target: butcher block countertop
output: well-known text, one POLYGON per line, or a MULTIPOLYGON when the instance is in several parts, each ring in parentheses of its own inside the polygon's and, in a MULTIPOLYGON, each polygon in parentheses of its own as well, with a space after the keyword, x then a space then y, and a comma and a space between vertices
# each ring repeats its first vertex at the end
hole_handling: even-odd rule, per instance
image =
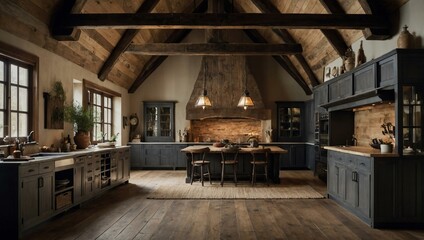
POLYGON ((374 157, 378 158, 387 157, 399 157, 399 154, 395 153, 381 153, 379 149, 375 149, 367 146, 325 146, 324 149, 345 153, 362 156, 369 157, 374 157))
MULTIPOLYGON (((271 153, 287 153, 288 151, 284 149, 277 146, 263 146, 263 145, 256 148, 244 147, 240 148, 239 152, 242 153, 249 153, 253 150, 258 149, 262 149, 263 147, 271 149, 271 153)), ((195 146, 191 146, 181 149, 182 152, 188 152, 193 149, 204 148, 205 146, 201 146, 197 145, 195 146)), ((206 146, 208 147, 209 147, 211 152, 213 153, 213 152, 217 153, 221 152, 221 151, 223 147, 206 146)))

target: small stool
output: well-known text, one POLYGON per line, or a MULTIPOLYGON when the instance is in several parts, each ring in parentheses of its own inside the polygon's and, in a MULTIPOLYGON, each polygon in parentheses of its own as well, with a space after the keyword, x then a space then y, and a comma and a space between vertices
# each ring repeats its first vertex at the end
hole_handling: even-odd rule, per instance
POLYGON ((232 165, 233 167, 233 174, 235 186, 237 186, 237 171, 238 159, 237 161, 238 154, 238 150, 237 148, 231 149, 233 148, 223 148, 221 151, 221 159, 222 157, 221 164, 221 186, 225 185, 224 184, 225 166, 228 165, 232 165))
POLYGON ((211 183, 212 185, 210 174, 210 161, 206 161, 205 159, 206 153, 210 152, 210 151, 209 147, 205 147, 203 148, 199 148, 193 149, 189 151, 191 155, 191 166, 192 164, 191 171, 191 184, 193 183, 195 166, 196 167, 200 167, 200 180, 202 184, 203 187, 204 185, 204 177, 206 174, 209 178, 210 185, 211 183), (207 169, 207 173, 204 173, 204 169, 205 165, 207 169))
POLYGON ((264 148, 260 149, 253 149, 251 152, 252 157, 252 161, 250 162, 252 165, 252 180, 251 182, 253 187, 255 185, 256 181, 257 172, 256 167, 259 166, 263 166, 264 168, 264 175, 266 179, 267 184, 269 187, 268 174, 268 164, 269 160, 268 159, 270 151, 270 149, 268 148, 264 148))

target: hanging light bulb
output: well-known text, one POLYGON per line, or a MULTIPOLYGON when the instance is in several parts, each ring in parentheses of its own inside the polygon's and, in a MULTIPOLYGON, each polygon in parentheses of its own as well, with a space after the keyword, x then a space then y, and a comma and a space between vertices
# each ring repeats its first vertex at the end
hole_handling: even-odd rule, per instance
POLYGON ((254 105, 253 101, 251 98, 247 89, 247 65, 245 62, 245 69, 244 76, 245 84, 245 88, 244 92, 239 101, 237 106, 239 107, 243 107, 245 111, 248 107, 253 107, 254 105))
POLYGON ((206 84, 206 77, 207 67, 206 62, 205 60, 204 69, 204 74, 203 89, 202 93, 198 98, 195 104, 195 107, 202 107, 202 109, 205 109, 207 107, 212 107, 211 102, 207 95, 206 84))

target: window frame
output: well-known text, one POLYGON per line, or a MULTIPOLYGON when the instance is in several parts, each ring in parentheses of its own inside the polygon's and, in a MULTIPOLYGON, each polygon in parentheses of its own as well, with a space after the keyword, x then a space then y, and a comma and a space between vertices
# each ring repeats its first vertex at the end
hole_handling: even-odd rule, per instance
MULTIPOLYGON (((2 60, 6 59, 7 64, 13 64, 18 66, 23 66, 28 69, 28 110, 27 131, 29 132, 24 134, 26 135, 19 136, 19 139, 24 141, 26 140, 25 136, 31 131, 34 131, 34 140, 38 141, 39 128, 37 119, 39 119, 39 114, 37 110, 39 105, 38 94, 38 80, 39 58, 32 54, 10 45, 0 41, 0 57, 2 60)), ((9 125, 5 131, 5 135, 9 135, 10 127, 9 125)), ((8 125, 10 121, 10 108, 6 114, 9 114, 7 121, 8 125)), ((7 99, 8 92, 5 97, 6 104, 9 104, 9 99, 7 99)), ((0 144, 4 144, 2 136, 0 139, 0 144)), ((9 73, 6 71, 5 76, 9 73)), ((6 87, 10 88, 10 84, 6 87)), ((10 89, 6 90, 10 92, 10 89)))
MULTIPOLYGON (((109 124, 112 132, 106 135, 104 140, 108 142, 112 133, 116 132, 114 120, 114 113, 115 109, 114 100, 115 97, 121 97, 121 94, 103 87, 90 82, 86 80, 83 80, 83 105, 89 108, 93 107, 93 103, 90 102, 94 94, 99 94, 101 97, 101 102, 102 106, 101 107, 102 111, 100 115, 101 122, 95 121, 95 124, 100 122, 101 126, 101 130, 103 133, 104 125, 103 121, 104 113, 104 97, 111 98, 111 114, 110 119, 111 117, 111 123, 109 124)), ((94 126, 90 135, 90 140, 92 144, 96 144, 100 141, 94 139, 95 136, 94 131, 94 126)))

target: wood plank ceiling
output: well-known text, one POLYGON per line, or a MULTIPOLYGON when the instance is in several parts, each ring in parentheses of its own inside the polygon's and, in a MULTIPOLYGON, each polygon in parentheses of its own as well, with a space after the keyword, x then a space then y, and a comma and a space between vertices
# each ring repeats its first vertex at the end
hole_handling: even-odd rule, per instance
MULTIPOLYGON (((181 42, 193 28, 200 29, 236 28, 243 32, 255 43, 267 43, 262 53, 252 47, 215 45, 217 53, 226 54, 225 49, 234 53, 269 54, 274 50, 280 54, 271 57, 292 76, 308 95, 313 87, 322 82, 322 69, 328 63, 344 55, 347 47, 364 35, 368 39, 387 39, 394 35, 399 27, 392 23, 394 12, 408 0, 382 0, 378 1, 364 0, 222 0, 227 13, 207 14, 208 0, 180 0, 176 1, 160 0, 3 0, 0 6, 0 28, 53 52, 97 74, 100 79, 110 81, 127 89, 130 93, 134 92, 166 58, 170 54, 178 54, 190 47, 176 44, 181 42), (141 46, 148 47, 143 53, 139 51, 141 46), (162 53, 157 53, 160 49, 164 49, 162 53), (141 20, 145 25, 139 25, 141 20), (160 13, 164 15, 156 17, 160 13), (286 19, 298 19, 290 21, 286 19)), ((205 46, 197 46, 196 54, 200 54, 205 46)))

